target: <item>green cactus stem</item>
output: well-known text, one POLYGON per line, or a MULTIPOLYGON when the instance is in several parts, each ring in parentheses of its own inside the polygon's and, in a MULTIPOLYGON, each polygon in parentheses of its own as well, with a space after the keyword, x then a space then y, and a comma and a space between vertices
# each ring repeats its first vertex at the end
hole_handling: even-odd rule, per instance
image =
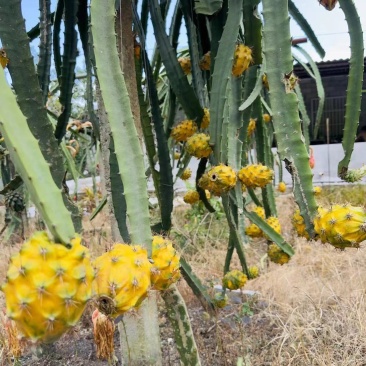
POLYGON ((199 126, 203 117, 203 110, 199 103, 199 102, 183 71, 178 62, 175 51, 171 45, 168 37, 165 31, 165 25, 162 17, 158 0, 149 0, 149 6, 156 39, 164 66, 172 88, 184 110, 188 118, 196 121, 199 126))
POLYGON ((147 247, 149 255, 151 255, 152 235, 151 237, 146 181, 144 173, 145 169, 142 152, 134 122, 127 90, 123 75, 121 71, 117 49, 114 27, 115 17, 114 0, 101 1, 93 0, 91 4, 91 26, 94 43, 95 58, 102 97, 108 117, 115 146, 115 151, 121 176, 124 186, 131 239, 133 243, 140 243, 147 247))
POLYGON ((60 35, 62 18, 64 13, 64 0, 58 0, 56 9, 54 17, 53 43, 53 52, 56 74, 59 82, 60 84, 61 75, 61 71, 62 61, 61 56, 60 35))
POLYGON ((338 174, 342 179, 347 173, 348 167, 354 147, 354 143, 358 125, 361 107, 361 101, 364 66, 364 45, 362 28, 359 16, 353 0, 339 0, 339 4, 345 15, 348 26, 350 38, 350 46, 351 50, 350 67, 347 90, 345 123, 342 144, 344 152, 344 158, 338 163, 338 174))
POLYGON ((298 9, 292 0, 288 0, 288 6, 290 14, 302 29, 309 40, 312 44, 318 54, 321 58, 324 58, 325 54, 325 52, 323 48, 317 38, 313 30, 310 25, 298 9))
POLYGON ((317 208, 312 187, 312 173, 309 164, 309 157, 302 134, 298 108, 298 101, 294 90, 297 80, 293 72, 293 62, 291 52, 291 41, 287 0, 279 0, 275 2, 271 0, 263 0, 264 34, 264 54, 266 62, 267 74, 270 87, 270 99, 273 116, 273 121, 280 157, 286 161, 288 169, 292 175, 295 198, 305 222, 310 237, 314 236, 314 231, 312 220, 316 213, 317 208), (282 36, 278 37, 278 29, 281 29, 282 36))
POLYGON ((50 81, 51 54, 52 46, 52 36, 51 17, 50 10, 51 4, 51 0, 39 0, 40 10, 40 30, 39 61, 37 67, 37 71, 40 85, 42 93, 43 104, 45 105, 48 98, 48 89, 50 81))
POLYGON ((75 236, 75 232, 72 220, 69 212, 66 208, 64 204, 60 188, 56 186, 51 174, 50 167, 43 156, 36 139, 32 134, 27 124, 26 118, 22 113, 17 103, 16 98, 6 81, 4 72, 0 72, 0 132, 4 136, 11 159, 14 164, 17 171, 21 176, 27 188, 31 198, 56 241, 68 245, 75 236))
POLYGON ((177 348, 180 355, 181 364, 185 366, 200 366, 201 364, 197 347, 193 334, 189 319, 187 308, 183 299, 180 293, 175 285, 173 285, 162 293, 162 294, 167 310, 169 319, 173 326, 177 348))
POLYGON ((64 25, 65 30, 64 35, 64 50, 62 60, 60 83, 60 95, 59 100, 62 106, 62 112, 58 119, 55 132, 55 135, 59 143, 65 134, 68 122, 71 115, 71 101, 73 93, 73 89, 75 76, 75 71, 77 52, 77 46, 78 38, 75 28, 77 21, 78 2, 73 0, 64 0, 65 6, 64 16, 65 20, 64 25))
MULTIPOLYGON (((65 172, 62 154, 58 147, 57 141, 54 137, 54 129, 52 124, 49 120, 42 100, 42 96, 29 45, 29 40, 26 32, 24 20, 21 11, 21 0, 16 0, 12 1, 0 0, 0 33, 3 47, 6 49, 7 54, 11 61, 8 67, 12 80, 12 85, 16 93, 17 101, 22 112, 27 120, 28 126, 32 133, 38 141, 42 153, 47 162, 51 167, 51 174, 57 186, 61 189, 65 176, 65 172)), ((82 228, 81 221, 81 217, 77 207, 70 200, 66 192, 63 191, 63 195, 64 203, 71 213, 76 232, 81 232, 82 228)))
POLYGON ((199 300, 201 304, 205 309, 207 311, 212 312, 215 307, 210 297, 207 292, 207 288, 203 285, 199 278, 196 276, 188 262, 184 258, 180 258, 180 263, 181 267, 180 270, 183 277, 192 290, 195 295, 199 300))
POLYGON ((230 80, 232 69, 232 65, 239 26, 242 18, 242 1, 234 0, 229 0, 229 9, 226 22, 219 44, 215 61, 212 78, 212 82, 210 108, 210 124, 209 128, 211 140, 213 147, 213 152, 215 164, 222 162, 222 157, 221 144, 225 105, 227 98, 227 86, 230 80))
MULTIPOLYGON (((319 102, 315 120, 315 123, 313 135, 313 139, 316 140, 318 136, 318 133, 323 113, 324 106, 325 100, 325 93, 320 72, 317 65, 308 53, 298 45, 294 47, 305 57, 311 68, 310 76, 315 80, 316 86, 319 102)), ((296 86, 295 89, 296 92, 296 86)))

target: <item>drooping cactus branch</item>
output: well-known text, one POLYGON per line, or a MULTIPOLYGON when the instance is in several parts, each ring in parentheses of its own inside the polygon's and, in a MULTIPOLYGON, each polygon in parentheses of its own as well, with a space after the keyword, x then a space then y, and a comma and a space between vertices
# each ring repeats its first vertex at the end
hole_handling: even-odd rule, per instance
MULTIPOLYGON (((57 186, 61 189, 65 174, 65 170, 63 164, 63 158, 54 135, 53 125, 49 120, 42 100, 42 96, 29 45, 29 40, 26 32, 25 25, 21 10, 21 0, 10 1, 0 0, 0 32, 2 43, 11 61, 9 68, 12 80, 12 85, 16 93, 17 101, 22 112, 27 120, 28 126, 32 133, 38 141, 42 153, 47 162, 51 167, 51 174, 57 186)), ((78 209, 69 199, 66 193, 63 191, 63 198, 66 205, 72 215, 76 232, 81 232, 81 218, 78 209)))
POLYGON ((298 101, 294 90, 297 80, 293 72, 293 62, 291 52, 291 41, 287 0, 279 0, 275 2, 271 0, 263 0, 264 34, 264 51, 268 80, 270 87, 270 98, 273 115, 273 120, 280 157, 287 162, 287 167, 292 176, 294 188, 295 199, 300 209, 301 214, 304 218, 308 232, 311 238, 314 234, 312 220, 315 215, 317 207, 314 197, 312 185, 312 173, 309 164, 309 157, 302 134, 298 108, 298 101), (281 29, 281 37, 278 36, 278 29, 281 29))
POLYGON ((355 138, 359 121, 361 105, 361 98, 364 67, 364 45, 362 28, 359 16, 353 0, 339 0, 339 4, 345 15, 348 26, 350 38, 350 46, 351 50, 350 67, 347 90, 346 103, 346 109, 345 124, 342 142, 344 153, 344 158, 339 162, 338 169, 338 174, 341 178, 345 178, 353 150, 355 138))
POLYGON ((69 212, 66 208, 64 204, 60 188, 55 183, 51 174, 50 167, 43 156, 36 139, 32 134, 27 124, 27 120, 20 110, 14 95, 6 81, 4 72, 0 72, 0 132, 5 138, 11 159, 14 164, 17 171, 21 176, 26 186, 33 201, 56 241, 68 245, 75 236, 75 232, 72 220, 69 212))

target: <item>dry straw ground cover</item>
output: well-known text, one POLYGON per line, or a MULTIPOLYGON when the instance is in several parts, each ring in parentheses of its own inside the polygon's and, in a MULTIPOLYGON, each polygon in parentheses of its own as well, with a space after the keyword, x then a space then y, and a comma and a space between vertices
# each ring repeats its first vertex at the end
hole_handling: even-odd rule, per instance
MULTIPOLYGON (((292 228, 290 217, 294 210, 294 204, 290 195, 282 195, 277 198, 280 220, 284 236, 296 248, 296 254, 288 264, 281 266, 267 262, 265 254, 267 242, 263 239, 252 240, 246 247, 250 265, 259 265, 261 270, 260 277, 247 283, 244 289, 258 292, 253 296, 243 295, 239 300, 218 311, 216 316, 208 316, 183 280, 179 285, 188 304, 195 334, 204 365, 236 365, 239 357, 244 365, 288 365, 357 366, 365 365, 366 353, 366 248, 362 244, 360 249, 348 249, 343 252, 315 241, 309 242, 296 236, 292 228)), ((207 286, 220 285, 228 235, 224 219, 220 214, 207 214, 197 209, 191 209, 187 206, 181 206, 175 209, 173 237, 180 251, 191 264, 196 273, 207 286)), ((66 365, 67 352, 73 352, 71 345, 83 342, 90 352, 84 354, 81 349, 77 364, 100 365, 108 364, 95 360, 91 343, 91 322, 87 318, 72 335, 66 334, 56 346, 63 358, 58 361, 35 361, 25 357, 20 359, 20 365, 66 365)), ((96 256, 111 246, 110 231, 106 215, 102 215, 90 224, 85 218, 85 240, 96 256)), ((319 199, 322 204, 349 202, 356 205, 363 205, 365 192, 363 187, 324 189, 319 199)), ((160 319, 163 343, 164 365, 179 365, 166 318, 162 309, 160 319)), ((12 365, 5 329, 3 325, 0 329, 0 365, 12 365)), ((4 280, 8 260, 12 252, 18 251, 18 246, 9 246, 3 243, 0 265, 0 281, 4 280)), ((232 267, 240 269, 238 262, 235 258, 232 267)), ((1 308, 3 303, 0 295, 1 308)))

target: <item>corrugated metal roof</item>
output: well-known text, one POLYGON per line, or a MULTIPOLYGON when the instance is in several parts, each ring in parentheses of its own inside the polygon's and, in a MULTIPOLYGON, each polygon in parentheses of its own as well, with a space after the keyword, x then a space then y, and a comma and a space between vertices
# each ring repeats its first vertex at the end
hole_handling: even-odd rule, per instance
MULTIPOLYGON (((337 75, 348 75, 349 71, 349 59, 340 59, 336 60, 321 61, 316 63, 319 69, 319 71, 322 77, 332 76, 337 75)), ((306 70, 302 67, 302 65, 298 63, 294 65, 294 71, 297 76, 301 79, 305 79, 310 77, 306 70)), ((364 59, 364 66, 366 71, 366 56, 364 59)))

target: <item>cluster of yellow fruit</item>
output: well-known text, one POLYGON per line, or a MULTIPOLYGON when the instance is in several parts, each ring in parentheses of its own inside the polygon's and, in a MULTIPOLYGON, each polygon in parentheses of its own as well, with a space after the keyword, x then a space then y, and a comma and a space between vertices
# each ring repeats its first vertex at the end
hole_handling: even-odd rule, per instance
MULTIPOLYGON (((348 247, 358 248, 360 243, 366 239, 366 212, 364 208, 352 206, 348 204, 341 205, 333 205, 328 208, 327 209, 321 206, 318 207, 317 214, 314 220, 314 228, 316 235, 320 238, 323 243, 328 243, 342 250, 348 247)), ((298 235, 309 239, 309 235, 306 229, 304 220, 299 210, 296 210, 292 219, 293 225, 298 235)))
POLYGON ((200 178, 199 185, 201 188, 206 189, 217 196, 221 196, 221 194, 226 192, 235 187, 238 178, 241 183, 244 186, 250 188, 263 187, 272 181, 273 177, 273 171, 267 167, 260 164, 249 165, 241 169, 236 173, 234 169, 221 163, 220 165, 213 167, 200 178))
MULTIPOLYGON (((234 53, 234 59, 232 69, 232 75, 237 76, 241 76, 249 67, 253 62, 252 49, 247 46, 243 44, 237 44, 234 53)), ((202 70, 209 71, 211 67, 211 54, 212 53, 208 52, 204 55, 200 61, 199 65, 202 70)))
MULTIPOLYGON (((269 217, 266 220, 265 216, 265 212, 263 207, 262 207, 257 206, 253 211, 278 233, 281 234, 281 227, 278 218, 273 216, 269 217)), ((261 237, 265 237, 269 239, 257 225, 252 223, 246 228, 245 233, 249 236, 255 238, 261 237)))
POLYGON ((35 342, 53 342, 67 330, 78 322, 88 301, 94 296, 100 312, 112 318, 116 317, 141 304, 149 289, 164 290, 180 278, 179 256, 174 249, 171 241, 159 236, 154 236, 152 244, 152 264, 149 260, 146 249, 137 245, 117 244, 108 252, 103 254, 91 263, 88 249, 82 245, 80 237, 73 239, 69 248, 51 241, 45 232, 40 232, 33 235, 21 248, 19 253, 12 257, 5 282, 0 289, 5 293, 7 316, 15 322, 20 332, 26 337, 35 342))
MULTIPOLYGON (((189 154, 198 158, 208 157, 211 153, 212 149, 209 143, 210 139, 209 135, 202 133, 197 133, 198 127, 196 123, 192 120, 184 120, 172 129, 171 133, 171 137, 178 142, 186 142, 186 149, 189 154)), ((208 109, 204 107, 204 115, 201 122, 200 129, 203 130, 208 128, 210 121, 210 114, 208 109)))

